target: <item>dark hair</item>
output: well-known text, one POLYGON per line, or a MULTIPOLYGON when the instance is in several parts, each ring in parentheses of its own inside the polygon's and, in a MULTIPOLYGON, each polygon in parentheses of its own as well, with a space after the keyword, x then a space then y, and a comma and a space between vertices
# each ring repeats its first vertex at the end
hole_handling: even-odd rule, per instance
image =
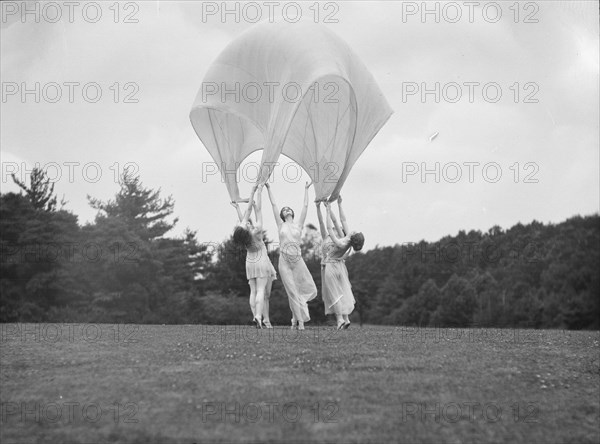
POLYGON ((292 213, 292 218, 296 217, 295 216, 295 214, 293 210, 289 207, 283 207, 280 212, 280 217, 285 223, 285 219, 283 215, 283 211, 286 209, 289 209, 292 213))
POLYGON ((240 245, 244 247, 248 247, 252 242, 252 238, 251 234, 249 230, 241 226, 237 226, 234 230, 233 236, 233 240, 235 244, 240 245))
POLYGON ((360 251, 363 247, 365 239, 363 234, 361 232, 357 232, 357 233, 352 234, 350 238, 350 244, 355 251, 360 251))

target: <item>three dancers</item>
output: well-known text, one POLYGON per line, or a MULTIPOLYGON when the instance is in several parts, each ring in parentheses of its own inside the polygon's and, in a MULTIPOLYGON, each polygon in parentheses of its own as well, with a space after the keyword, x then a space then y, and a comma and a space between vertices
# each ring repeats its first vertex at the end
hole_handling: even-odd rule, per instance
MULTIPOLYGON (((344 261, 352 249, 359 252, 364 243, 364 236, 360 233, 349 230, 346 218, 341 205, 342 199, 338 197, 338 206, 340 215, 341 227, 331 209, 330 203, 326 202, 327 219, 324 224, 319 201, 317 204, 317 211, 322 239, 322 294, 325 307, 325 314, 335 314, 338 329, 347 329, 350 325, 349 315, 353 312, 355 301, 344 261)), ((284 207, 279 210, 270 187, 267 182, 266 186, 278 229, 280 250, 278 267, 280 277, 286 291, 292 316, 291 329, 304 330, 304 323, 310 320, 307 302, 317 297, 317 288, 301 255, 301 238, 308 207, 308 190, 311 184, 306 183, 303 207, 299 218, 295 222, 295 212, 289 207, 284 207)), ((276 276, 275 270, 268 257, 266 246, 263 239, 261 198, 263 185, 252 187, 247 210, 243 216, 238 203, 233 203, 238 213, 239 222, 234 231, 233 241, 247 248, 246 272, 250 288, 250 304, 254 322, 257 328, 272 328, 269 318, 269 300, 272 283, 276 276), (250 217, 253 207, 256 215, 256 225, 252 224, 250 217), (253 198, 258 191, 256 203, 253 198)))

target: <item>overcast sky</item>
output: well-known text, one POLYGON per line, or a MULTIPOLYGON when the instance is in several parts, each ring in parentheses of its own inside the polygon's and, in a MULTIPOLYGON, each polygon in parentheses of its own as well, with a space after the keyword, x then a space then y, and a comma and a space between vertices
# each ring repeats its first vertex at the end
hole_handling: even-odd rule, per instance
MULTIPOLYGON (((434 14, 421 15, 421 2, 377 2, 301 3, 301 15, 330 28, 350 45, 372 73, 395 112, 356 163, 342 191, 350 227, 365 232, 365 248, 439 238, 472 228, 485 231, 496 224, 506 229, 518 222, 558 222, 577 214, 586 215, 599 212, 599 31, 598 2, 510 2, 448 3, 428 2, 427 7, 440 12, 438 24, 434 14), (438 82, 441 94, 437 104, 434 94, 420 95, 422 87, 433 89, 438 82), (422 167, 433 170, 437 161, 440 173, 421 176, 422 167), (409 95, 416 84, 420 91, 409 95), (463 176, 457 178, 457 164, 463 176)), ((259 6, 263 20, 269 20, 269 7, 261 1, 227 16, 203 14, 221 7, 221 2, 154 2, 102 3, 100 18, 95 4, 80 2, 71 9, 64 2, 40 3, 38 18, 33 12, 22 17, 22 2, 2 2, 1 59, 2 100, 1 122, 2 192, 16 190, 8 173, 14 170, 20 178, 37 162, 56 178, 56 191, 68 201, 66 208, 78 215, 81 223, 93 220, 95 213, 88 205, 86 195, 108 200, 119 190, 114 176, 128 161, 136 165, 145 185, 173 196, 179 222, 172 235, 180 235, 186 227, 197 230, 199 241, 221 242, 231 233, 236 217, 226 189, 218 175, 202 176, 202 163, 213 161, 195 134, 189 120, 189 112, 209 65, 230 42, 251 25, 259 6), (33 91, 23 96, 23 87, 33 91)), ((278 202, 300 210, 305 176, 293 184, 276 168, 273 187, 278 202)), ((280 1, 273 9, 273 19, 294 21, 296 9, 280 1)), ((276 238, 274 219, 267 212, 266 227, 272 239, 276 238)), ((306 221, 317 223, 312 203, 306 221)), ((31 12, 36 10, 35 2, 27 2, 31 12)), ((256 153, 248 161, 260 160, 256 153)), ((289 160, 280 158, 282 168, 289 160)))

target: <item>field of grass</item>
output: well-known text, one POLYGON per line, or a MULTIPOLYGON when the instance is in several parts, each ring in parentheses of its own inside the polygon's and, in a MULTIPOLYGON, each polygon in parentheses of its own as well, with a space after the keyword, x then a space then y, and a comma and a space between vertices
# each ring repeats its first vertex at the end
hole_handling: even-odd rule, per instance
POLYGON ((257 330, 249 326, 65 324, 2 324, 0 342, 0 443, 21 442, 143 442, 152 443, 197 442, 342 442, 463 443, 508 442, 537 443, 591 443, 600 441, 600 332, 576 332, 543 330, 425 329, 352 325, 349 330, 338 332, 330 327, 310 327, 300 333, 279 326, 272 330, 257 330))

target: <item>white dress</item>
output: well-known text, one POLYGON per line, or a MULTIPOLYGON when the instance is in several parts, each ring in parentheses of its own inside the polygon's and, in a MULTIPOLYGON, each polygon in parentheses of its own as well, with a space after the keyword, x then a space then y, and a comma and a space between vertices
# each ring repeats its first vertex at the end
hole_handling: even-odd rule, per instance
POLYGON ((322 295, 325 307, 325 314, 347 315, 351 314, 354 309, 355 301, 352 291, 345 262, 345 254, 348 249, 342 249, 333 243, 329 235, 324 241, 322 245, 322 295))
POLYGON ((289 223, 282 223, 279 233, 280 241, 279 272, 281 280, 283 283, 288 297, 289 305, 295 320, 305 322, 310 320, 307 302, 313 299, 317 296, 317 289, 313 279, 301 255, 300 241, 301 231, 297 226, 289 223))
POLYGON ((271 277, 272 279, 276 279, 276 272, 269 258, 266 246, 262 238, 262 230, 254 230, 251 232, 252 238, 252 243, 247 247, 246 264, 246 272, 248 280, 261 277, 271 277))

